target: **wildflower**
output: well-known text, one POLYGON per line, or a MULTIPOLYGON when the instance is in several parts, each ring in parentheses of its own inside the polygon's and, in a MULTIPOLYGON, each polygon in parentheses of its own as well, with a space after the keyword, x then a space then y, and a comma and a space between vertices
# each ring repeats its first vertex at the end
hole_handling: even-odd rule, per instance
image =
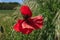
POLYGON ((20 9, 22 16, 23 14, 23 20, 19 19, 18 21, 14 26, 14 30, 18 32, 22 32, 24 34, 29 34, 34 30, 41 29, 43 26, 43 19, 42 15, 40 16, 38 16, 32 17, 32 13, 29 7, 25 5, 23 7, 22 5, 20 9))

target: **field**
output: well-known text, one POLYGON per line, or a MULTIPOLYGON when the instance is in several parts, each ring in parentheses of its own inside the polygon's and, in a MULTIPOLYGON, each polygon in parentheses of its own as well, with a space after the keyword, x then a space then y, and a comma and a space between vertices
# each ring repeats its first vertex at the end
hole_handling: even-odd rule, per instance
MULTIPOLYGON (((2 26, 3 27, 3 32, 0 31, 0 40, 60 40, 60 36, 59 36, 60 34, 59 33, 60 33, 59 29, 60 30, 59 24, 60 25, 59 19, 60 20, 59 18, 60 18, 59 14, 60 15, 60 9, 59 9, 60 7, 59 6, 57 7, 57 3, 56 4, 55 3, 50 4, 50 3, 46 2, 46 4, 45 5, 42 5, 43 2, 41 4, 38 3, 39 4, 39 7, 37 7, 37 9, 34 8, 36 6, 36 4, 33 4, 32 11, 33 11, 33 16, 39 15, 42 14, 44 16, 44 25, 42 29, 37 30, 33 31, 31 34, 28 35, 22 34, 22 33, 18 33, 18 32, 16 32, 13 30, 13 25, 17 22, 17 19, 21 19, 22 18, 22 15, 20 14, 20 12, 19 12, 19 7, 18 6, 16 10, 0 10, 0 28, 2 26), (55 24, 55 23, 57 23, 55 24), (34 11, 33 10, 34 10, 34 11), (36 12, 37 11, 37 12, 36 12)), ((31 6, 31 5, 28 5, 31 6)), ((58 5, 59 5, 59 4, 58 5)))
POLYGON ((3 32, 2 33, 0 32, 0 40, 40 40, 41 39, 41 40, 44 40, 44 39, 51 40, 52 39, 53 40, 54 39, 54 35, 55 35, 53 31, 54 31, 54 29, 51 31, 51 29, 49 29, 49 30, 44 27, 42 30, 39 29, 39 30, 36 30, 31 33, 30 35, 25 35, 26 34, 18 33, 18 32, 16 32, 13 30, 13 26, 16 22, 17 19, 22 18, 21 14, 20 14, 19 9, 16 10, 0 10, 0 26, 2 26, 3 27, 3 32), (48 30, 48 31, 47 30, 48 30), (47 38, 46 38, 47 37, 47 38), (43 38, 44 38, 44 39, 43 38), (47 38, 48 38, 48 39, 47 38))

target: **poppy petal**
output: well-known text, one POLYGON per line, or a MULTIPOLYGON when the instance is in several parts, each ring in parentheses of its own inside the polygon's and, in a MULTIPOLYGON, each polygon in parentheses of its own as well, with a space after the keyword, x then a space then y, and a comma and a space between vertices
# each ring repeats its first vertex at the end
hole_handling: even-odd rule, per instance
POLYGON ((29 7, 25 5, 24 5, 20 7, 20 11, 23 16, 27 16, 31 17, 32 15, 32 13, 29 7))
POLYGON ((22 32, 23 34, 30 34, 33 31, 33 28, 30 27, 29 25, 27 26, 27 24, 23 20, 18 20, 18 22, 14 25, 14 29, 16 32, 22 32), (25 25, 26 25, 26 26, 25 25), (26 26, 27 26, 27 27, 26 26), (25 28, 26 27, 26 28, 25 28))
POLYGON ((24 28, 27 28, 30 29, 28 28, 33 29, 35 28, 33 27, 27 23, 26 22, 25 20, 22 24, 23 29, 24 28))
POLYGON ((21 25, 23 21, 24 20, 18 20, 18 22, 13 26, 15 27, 13 27, 15 31, 20 32, 22 28, 21 25))
POLYGON ((38 16, 30 18, 33 19, 34 22, 37 28, 35 29, 39 29, 40 27, 40 30, 43 26, 43 16, 38 16))
POLYGON ((22 32, 24 34, 30 34, 33 30, 34 29, 28 28, 24 28, 22 32))

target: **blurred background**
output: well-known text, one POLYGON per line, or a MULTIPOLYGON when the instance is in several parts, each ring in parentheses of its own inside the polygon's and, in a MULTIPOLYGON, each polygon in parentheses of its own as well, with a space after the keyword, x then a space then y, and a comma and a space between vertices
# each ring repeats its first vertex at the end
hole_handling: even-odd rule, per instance
POLYGON ((60 0, 0 0, 0 40, 60 40, 60 0), (44 25, 42 29, 36 30, 31 33, 32 34, 27 35, 20 33, 16 32, 13 30, 13 26, 17 21, 17 19, 21 19, 22 18, 22 14, 21 16, 19 9, 21 5, 28 5, 32 11, 33 15, 33 16, 42 15, 43 15, 44 19, 44 25))

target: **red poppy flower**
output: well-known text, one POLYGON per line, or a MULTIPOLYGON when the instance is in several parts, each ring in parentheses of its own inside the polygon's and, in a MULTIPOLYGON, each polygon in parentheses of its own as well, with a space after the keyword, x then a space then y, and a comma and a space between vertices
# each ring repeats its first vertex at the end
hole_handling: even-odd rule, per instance
POLYGON ((29 7, 25 5, 20 8, 21 14, 22 14, 24 19, 22 20, 19 19, 18 21, 14 26, 14 30, 18 32, 22 32, 24 34, 29 34, 34 30, 41 29, 43 25, 43 17, 41 16, 32 17, 32 13, 29 7))

